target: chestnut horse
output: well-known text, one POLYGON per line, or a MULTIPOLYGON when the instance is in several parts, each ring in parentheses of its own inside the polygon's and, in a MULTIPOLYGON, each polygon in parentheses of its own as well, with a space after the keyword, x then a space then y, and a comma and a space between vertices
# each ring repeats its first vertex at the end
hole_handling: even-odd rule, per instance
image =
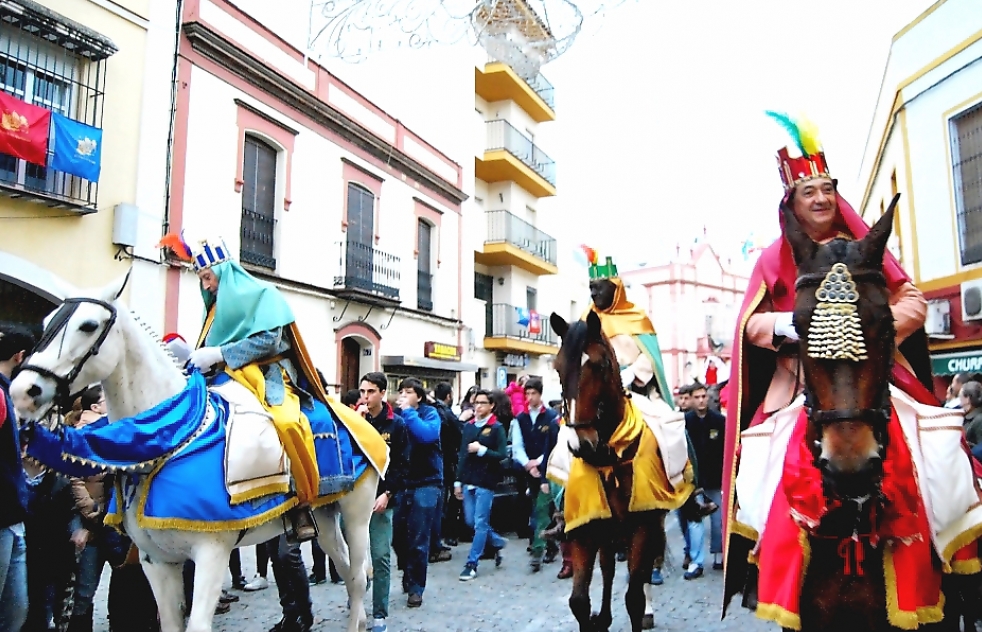
POLYGON ((573 585, 569 604, 582 632, 606 631, 612 623, 611 604, 616 555, 621 545, 626 545, 629 580, 625 600, 633 632, 652 626, 652 621, 645 621, 645 584, 649 581, 655 560, 665 555, 665 511, 628 512, 633 486, 633 459, 637 452, 638 442, 618 456, 607 443, 624 418, 628 394, 624 391, 614 350, 602 332, 599 317, 591 311, 586 320, 570 324, 553 312, 549 323, 563 342, 553 365, 560 377, 566 426, 575 431, 575 439, 570 441, 571 455, 594 467, 609 468, 610 475, 601 479, 613 518, 591 521, 566 533, 571 550, 573 571, 573 585), (591 614, 589 590, 598 553, 603 579, 602 603, 599 613, 591 614))
POLYGON ((887 425, 891 415, 890 382, 895 353, 895 327, 890 305, 890 294, 882 269, 886 245, 891 232, 897 197, 863 240, 835 239, 823 245, 810 240, 789 208, 784 210, 785 231, 798 269, 794 321, 800 336, 799 354, 806 395, 805 406, 808 416, 806 439, 820 473, 826 501, 831 508, 809 534, 810 557, 800 595, 800 619, 802 632, 833 630, 867 630, 872 632, 896 630, 888 621, 883 559, 886 542, 877 540, 878 519, 887 509, 881 487, 888 442, 887 425), (855 315, 837 321, 836 307, 844 302, 855 306, 855 315))

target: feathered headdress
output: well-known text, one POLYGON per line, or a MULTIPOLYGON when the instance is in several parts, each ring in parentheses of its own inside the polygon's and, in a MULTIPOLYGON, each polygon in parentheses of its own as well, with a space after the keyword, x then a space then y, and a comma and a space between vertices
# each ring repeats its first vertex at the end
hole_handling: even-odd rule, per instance
POLYGON ((791 157, 787 147, 780 149, 777 155, 780 174, 786 190, 790 190, 799 183, 809 179, 821 177, 830 177, 823 149, 819 139, 817 126, 804 116, 794 119, 787 114, 766 110, 765 114, 773 119, 787 131, 801 157, 791 157))
POLYGON ((596 250, 584 244, 580 246, 589 264, 589 278, 592 280, 614 278, 618 276, 617 267, 613 262, 611 257, 606 257, 606 262, 602 265, 599 264, 599 256, 596 250))
POLYGON ((168 233, 158 243, 157 248, 169 248, 180 260, 191 262, 196 272, 231 259, 231 254, 221 237, 210 241, 206 239, 200 241, 197 248, 193 250, 186 242, 182 233, 168 233))

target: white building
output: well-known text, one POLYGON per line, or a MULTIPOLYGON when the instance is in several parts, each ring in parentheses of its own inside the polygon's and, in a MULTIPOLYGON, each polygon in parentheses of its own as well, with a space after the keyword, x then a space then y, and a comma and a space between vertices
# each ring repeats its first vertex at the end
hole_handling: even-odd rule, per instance
POLYGON ((950 361, 982 357, 982 3, 978 0, 940 0, 894 36, 858 182, 864 191, 860 212, 869 224, 878 219, 897 192, 901 193, 891 248, 931 303, 927 327, 931 342, 937 394, 942 397, 947 380, 963 363, 950 361))
MULTIPOLYGON (((392 382, 409 375, 460 385, 460 372, 472 376, 477 367, 461 361, 464 339, 460 319, 465 310, 460 270, 471 257, 463 248, 464 167, 308 56, 293 25, 307 22, 309 5, 293 2, 185 0, 181 28, 170 230, 185 229, 188 240, 220 234, 247 269, 278 286, 289 301, 313 359, 335 391, 356 388, 361 375, 370 370, 385 370, 392 382)), ((202 306, 197 278, 188 270, 174 266, 167 280, 167 326, 194 340, 201 326, 202 306)), ((404 102, 438 106, 427 93, 415 93, 404 102)))

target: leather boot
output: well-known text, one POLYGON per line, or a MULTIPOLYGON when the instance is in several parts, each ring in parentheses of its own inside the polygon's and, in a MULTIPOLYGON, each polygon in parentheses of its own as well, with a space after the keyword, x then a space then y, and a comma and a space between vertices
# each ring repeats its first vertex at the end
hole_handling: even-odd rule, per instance
POLYGON ((297 542, 304 542, 314 540, 318 535, 315 521, 311 510, 309 506, 305 505, 296 507, 290 511, 290 516, 293 526, 295 538, 297 542))

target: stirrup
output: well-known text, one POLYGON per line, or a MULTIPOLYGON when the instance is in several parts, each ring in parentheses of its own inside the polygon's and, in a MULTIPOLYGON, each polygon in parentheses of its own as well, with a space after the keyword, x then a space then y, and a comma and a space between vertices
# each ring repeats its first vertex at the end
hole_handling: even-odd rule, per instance
POLYGON ((295 507, 287 512, 284 518, 284 529, 287 540, 290 544, 297 544, 316 539, 319 535, 319 530, 310 507, 300 508, 295 507))

